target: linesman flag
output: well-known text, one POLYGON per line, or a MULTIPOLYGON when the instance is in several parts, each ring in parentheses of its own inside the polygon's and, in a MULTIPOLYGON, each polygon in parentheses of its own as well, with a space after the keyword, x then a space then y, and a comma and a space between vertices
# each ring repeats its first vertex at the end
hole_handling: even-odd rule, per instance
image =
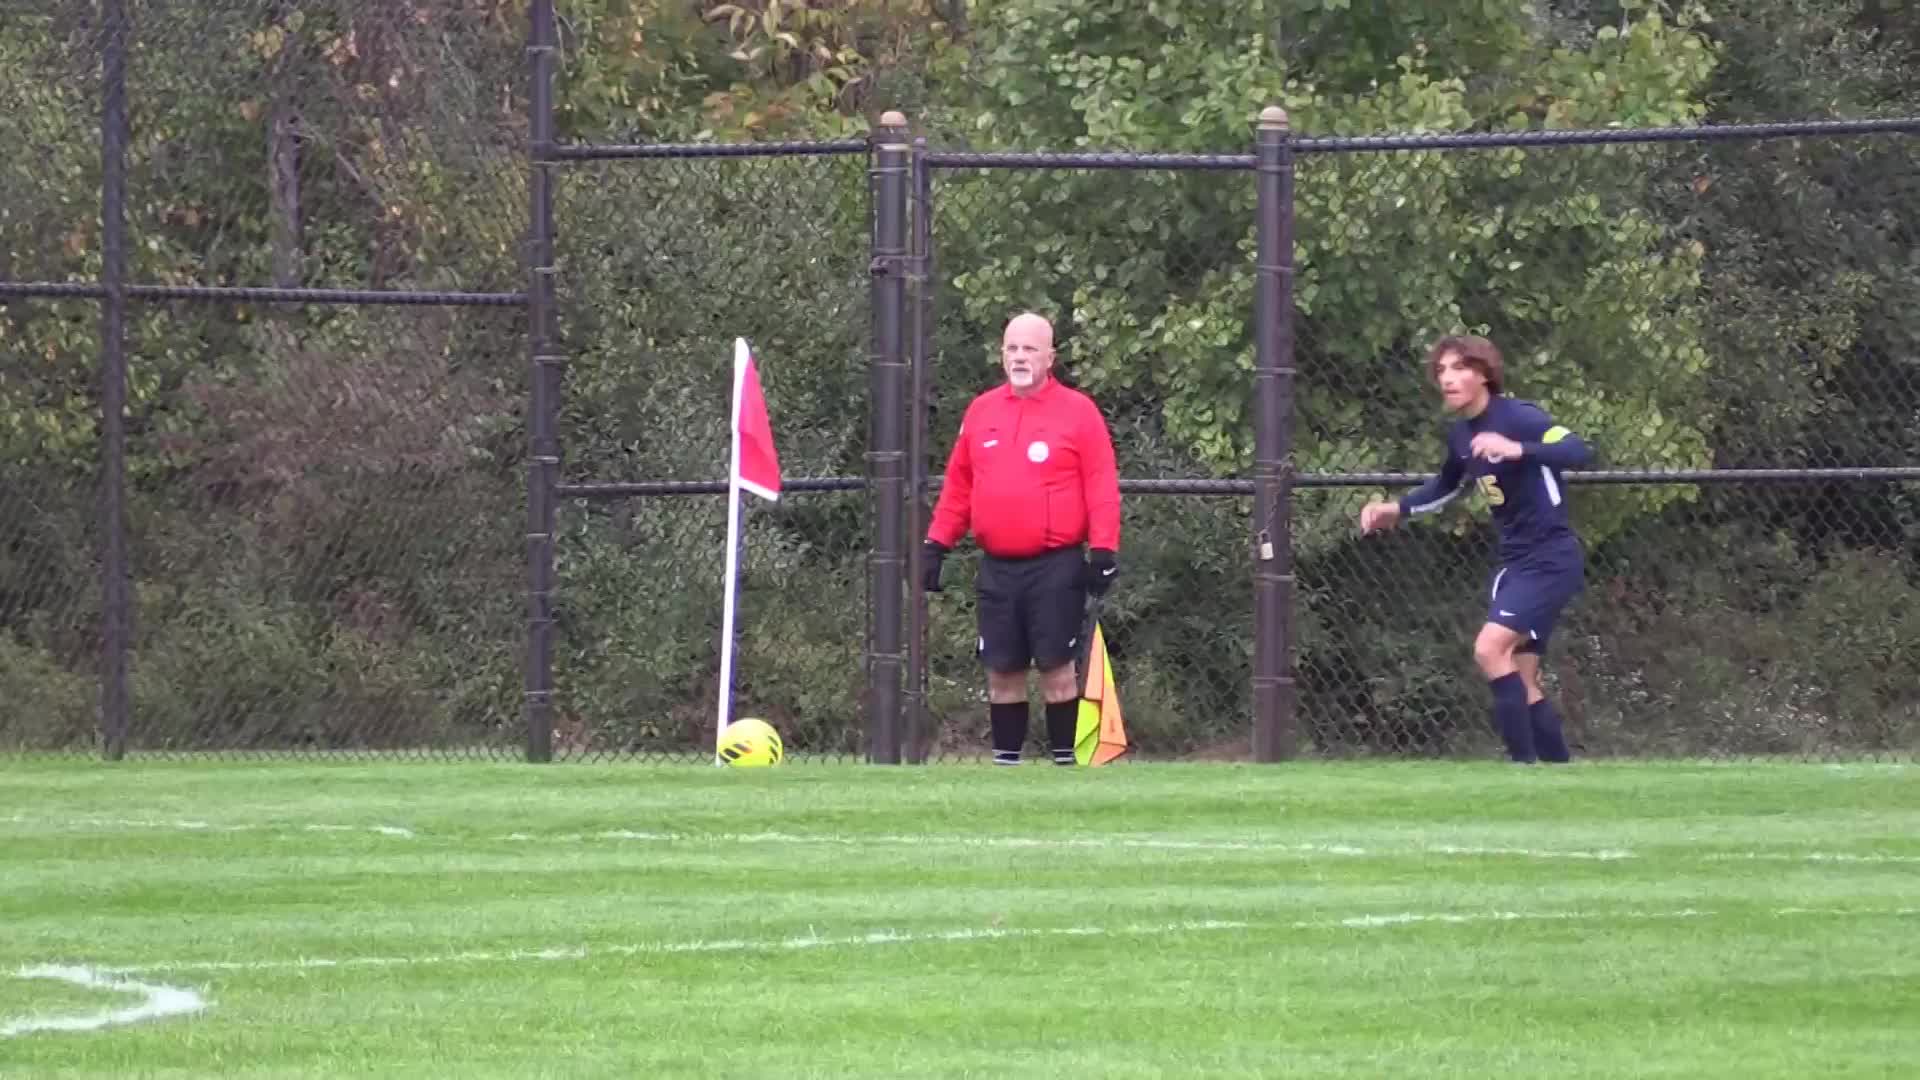
POLYGON ((741 492, 748 492, 768 501, 778 501, 781 488, 780 469, 768 412, 752 352, 745 339, 735 338, 731 402, 731 438, 720 679, 716 733, 716 764, 723 764, 719 756, 719 737, 730 721, 740 534, 741 492))
POLYGON ((1089 627, 1086 662, 1083 666, 1083 687, 1076 718, 1075 757, 1077 763, 1084 766, 1097 766, 1109 763, 1124 755, 1129 749, 1122 710, 1104 637, 1098 618, 1097 599, 1089 596, 1087 618, 1089 627))

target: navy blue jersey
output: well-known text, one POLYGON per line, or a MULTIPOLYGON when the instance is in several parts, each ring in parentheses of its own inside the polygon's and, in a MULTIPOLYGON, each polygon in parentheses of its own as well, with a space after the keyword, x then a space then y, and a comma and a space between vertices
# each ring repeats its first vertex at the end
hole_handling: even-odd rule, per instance
POLYGON ((1563 474, 1564 469, 1586 465, 1592 453, 1581 438, 1555 422, 1534 403, 1494 394, 1480 416, 1452 423, 1447 433, 1447 455, 1437 476, 1398 501, 1403 516, 1437 511, 1455 498, 1470 481, 1487 498, 1499 535, 1501 562, 1514 565, 1532 556, 1579 546, 1569 519, 1563 474), (1472 438, 1484 432, 1498 433, 1522 444, 1522 456, 1495 463, 1471 455, 1472 438))

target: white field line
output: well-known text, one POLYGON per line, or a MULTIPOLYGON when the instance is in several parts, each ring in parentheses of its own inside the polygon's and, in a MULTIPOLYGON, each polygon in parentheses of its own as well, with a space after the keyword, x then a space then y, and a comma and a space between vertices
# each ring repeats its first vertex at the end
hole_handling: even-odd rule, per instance
POLYGON ((1788 852, 1724 852, 1702 854, 1701 858, 1711 861, 1805 861, 1812 862, 1920 864, 1920 855, 1880 853, 1788 852))
MULTIPOLYGON (((1776 851, 1691 851, 1663 848, 1651 853, 1622 848, 1552 849, 1516 846, 1427 843, 1378 847, 1332 842, 1289 842, 1250 840, 1190 840, 1135 836, 1039 837, 936 834, 884 834, 876 835, 798 834, 775 831, 697 833, 620 829, 589 833, 532 834, 517 832, 491 837, 497 841, 562 844, 602 841, 737 845, 771 844, 856 847, 868 845, 1056 850, 1138 850, 1244 852, 1305 857, 1384 858, 1431 856, 1615 862, 1649 857, 1733 861, 1887 864, 1920 864, 1920 854, 1876 852, 1776 851)), ((421 831, 404 826, 313 823, 216 823, 191 819, 84 817, 52 818, 15 814, 0 821, 67 830, 156 830, 201 833, 277 832, 316 833, 366 833, 402 839, 419 838, 421 831)))
POLYGON ((791 834, 774 831, 750 833, 678 833, 619 829, 589 834, 533 835, 515 832, 495 838, 502 841, 568 843, 595 841, 623 841, 665 843, 836 845, 840 846, 887 845, 1029 849, 1151 849, 1177 851, 1253 852, 1284 855, 1365 858, 1402 858, 1412 856, 1489 857, 1608 862, 1646 858, 1698 858, 1711 861, 1746 860, 1881 863, 1920 863, 1920 855, 1889 853, 1841 853, 1814 851, 1740 852, 1700 852, 1664 848, 1652 853, 1618 848, 1588 849, 1545 849, 1511 846, 1431 843, 1392 847, 1371 847, 1342 843, 1299 843, 1221 840, 1188 840, 1116 836, 1082 837, 1020 837, 1016 836, 791 834))
POLYGON ((535 949, 466 951, 451 953, 333 958, 305 957, 269 960, 213 961, 185 961, 101 968, 121 975, 160 972, 244 972, 415 966, 453 964, 514 963, 660 955, 742 952, 769 952, 1062 937, 1138 937, 1251 928, 1254 924, 1227 920, 1200 920, 1153 925, 1083 926, 1056 928, 1024 928, 992 927, 920 932, 885 930, 849 935, 825 936, 816 933, 773 939, 702 939, 674 942, 563 946, 535 949))
POLYGON ((142 999, 138 1005, 86 1014, 22 1018, 0 1023, 0 1039, 45 1031, 78 1032, 92 1031, 113 1025, 120 1025, 195 1013, 208 1007, 206 1001, 193 990, 144 983, 115 977, 103 970, 76 966, 42 965, 19 969, 17 978, 58 980, 83 988, 140 995, 142 999))
MULTIPOLYGON (((1148 925, 1078 926, 1051 928, 986 927, 928 931, 878 930, 860 934, 824 935, 816 933, 768 939, 698 939, 674 942, 556 946, 536 949, 476 950, 442 953, 242 960, 178 960, 142 964, 59 969, 89 971, 103 977, 188 972, 239 973, 387 968, 463 964, 509 964, 737 952, 769 953, 804 950, 1062 938, 1146 937, 1233 930, 1381 930, 1420 924, 1460 925, 1513 922, 1617 922, 1701 919, 1736 913, 1687 908, 1677 910, 1420 912, 1392 912, 1286 922, 1200 920, 1148 925)), ((1868 909, 1783 907, 1763 913, 1773 917, 1906 918, 1920 916, 1920 908, 1868 909)))
MULTIPOLYGON (((1689 908, 1663 911, 1548 912, 1515 912, 1431 913, 1409 912, 1354 916, 1330 922, 1297 922, 1290 925, 1294 929, 1376 929, 1417 924, 1465 924, 1497 922, 1571 921, 1663 921, 1710 918, 1731 913, 1689 908)), ((1784 907, 1764 913, 1774 918, 1794 918, 1814 916, 1866 918, 1908 918, 1920 916, 1920 908, 1865 909, 1784 907)))
POLYGON ((292 823, 278 824, 260 823, 220 824, 194 819, 124 818, 98 817, 47 818, 16 814, 1 820, 14 824, 34 825, 62 830, 152 830, 203 833, 280 832, 365 832, 397 838, 414 838, 417 834, 413 829, 392 825, 352 825, 317 823, 292 823))
POLYGON ((1461 856, 1512 856, 1528 858, 1613 861, 1634 858, 1634 852, 1615 849, 1589 850, 1558 850, 1441 844, 1418 845, 1402 848, 1371 848, 1342 843, 1298 843, 1222 840, 1188 840, 1122 836, 1068 837, 975 836, 935 834, 836 835, 771 832, 739 833, 676 833, 618 829, 589 834, 559 834, 548 836, 513 833, 494 838, 503 841, 569 843, 596 841, 628 841, 662 843, 710 843, 732 845, 776 844, 850 846, 880 845, 1028 849, 1156 850, 1244 852, 1364 858, 1431 854, 1461 856))

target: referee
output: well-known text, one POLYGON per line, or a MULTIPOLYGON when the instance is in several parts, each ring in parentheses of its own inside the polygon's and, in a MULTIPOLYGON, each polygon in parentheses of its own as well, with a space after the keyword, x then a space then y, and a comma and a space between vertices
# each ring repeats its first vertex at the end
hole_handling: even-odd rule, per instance
POLYGON ((1072 765, 1079 685, 1073 665, 1087 594, 1104 595, 1116 576, 1120 526, 1120 502, 1114 449, 1105 420, 1089 396, 1054 379, 1053 328, 1043 316, 1023 312, 1006 325, 1000 354, 1007 383, 976 397, 966 410, 925 541, 924 589, 938 593, 943 559, 969 531, 983 554, 978 576, 978 656, 987 672, 994 760, 997 765, 1018 765, 1029 727, 1028 670, 1037 667, 1046 709, 1048 742, 1055 765, 1072 765))

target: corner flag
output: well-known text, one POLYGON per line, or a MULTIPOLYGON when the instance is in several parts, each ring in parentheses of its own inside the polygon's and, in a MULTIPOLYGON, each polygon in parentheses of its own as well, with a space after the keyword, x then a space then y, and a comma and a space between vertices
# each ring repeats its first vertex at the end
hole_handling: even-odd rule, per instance
POLYGON ((1084 669, 1084 686, 1076 717, 1075 756, 1077 764, 1093 766, 1104 765, 1124 755, 1129 748, 1123 717, 1104 637, 1097 615, 1097 601, 1089 597, 1088 606, 1089 640, 1084 669))
POLYGON ((734 487, 748 491, 770 501, 778 501, 781 486, 779 465, 766 405, 752 353, 746 341, 736 337, 732 429, 733 438, 731 480, 734 487))
POLYGON ((716 733, 716 764, 723 764, 719 757, 719 737, 728 725, 731 707, 735 617, 740 539, 741 491, 746 491, 769 501, 778 501, 781 487, 779 464, 768 413, 752 352, 745 339, 735 338, 732 388, 730 458, 727 495, 728 509, 721 660, 716 733))

